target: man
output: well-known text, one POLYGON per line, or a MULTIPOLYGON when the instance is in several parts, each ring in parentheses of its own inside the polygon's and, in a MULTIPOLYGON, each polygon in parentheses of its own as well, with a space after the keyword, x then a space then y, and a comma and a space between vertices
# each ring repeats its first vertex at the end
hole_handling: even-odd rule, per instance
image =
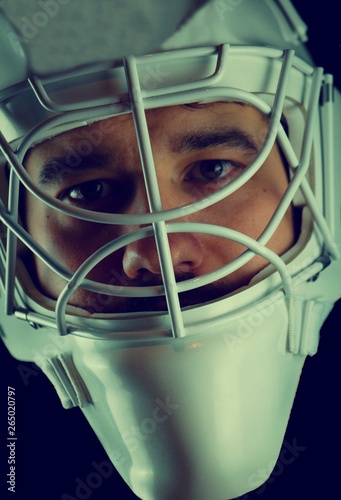
MULTIPOLYGON (((62 78, 45 80, 29 77, 35 93, 23 86, 20 92, 11 92, 11 108, 15 132, 11 142, 17 139, 20 119, 27 132, 14 157, 5 139, 2 143, 4 153, 25 186, 16 202, 19 187, 12 173, 10 183, 9 215, 2 211, 3 222, 26 243, 26 249, 19 248, 19 276, 27 297, 12 295, 15 237, 7 235, 7 317, 3 322, 9 348, 15 357, 36 362, 52 381, 65 407, 80 406, 120 474, 140 498, 234 498, 262 486, 267 478, 299 456, 306 446, 282 441, 305 356, 316 353, 320 326, 340 292, 332 277, 337 272, 339 223, 333 219, 333 191, 325 193, 312 179, 332 170, 332 150, 309 133, 315 127, 329 127, 329 94, 323 101, 321 126, 316 115, 321 84, 328 91, 328 79, 283 51, 214 47, 115 62, 115 66, 66 74, 62 78), (9 337, 7 331, 13 330, 16 317, 28 320, 38 331, 33 334, 29 327, 9 337), (318 201, 328 197, 332 201, 322 214, 318 201), (22 96, 31 113, 23 124, 22 96), (262 77, 254 80, 255 70, 260 68, 262 77), (38 107, 36 95, 48 112, 38 107)), ((84 480, 76 479, 75 497, 91 495, 112 472, 107 462, 92 462, 93 470, 84 480)), ((206 19, 222 12, 215 1, 197 12, 164 47, 176 47, 206 19)), ((239 6, 239 17, 250 5, 239 6)), ((203 32, 199 45, 208 42, 203 32)), ((291 9, 285 11, 293 22, 291 9)))

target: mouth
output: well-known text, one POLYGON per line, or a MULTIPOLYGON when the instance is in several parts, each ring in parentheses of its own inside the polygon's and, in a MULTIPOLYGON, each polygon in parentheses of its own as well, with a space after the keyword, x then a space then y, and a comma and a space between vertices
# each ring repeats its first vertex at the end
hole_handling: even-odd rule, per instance
MULTIPOLYGON (((95 294, 84 291, 88 296, 91 295, 93 296, 87 300, 87 306, 82 308, 87 310, 90 314, 101 313, 114 313, 122 314, 150 312, 168 312, 167 300, 165 296, 145 297, 121 297, 95 294)), ((225 278, 224 281, 215 282, 211 284, 188 291, 179 293, 179 300, 181 309, 198 306, 206 303, 220 299, 240 288, 241 284, 233 283, 225 278)), ((79 305, 79 300, 78 303, 73 302, 73 305, 79 305)))

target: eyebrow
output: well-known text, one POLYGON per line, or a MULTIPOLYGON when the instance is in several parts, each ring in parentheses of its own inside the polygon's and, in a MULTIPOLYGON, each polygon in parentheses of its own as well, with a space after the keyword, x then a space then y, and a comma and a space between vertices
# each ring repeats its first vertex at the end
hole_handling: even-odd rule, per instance
POLYGON ((72 160, 71 149, 66 153, 60 153, 52 159, 39 167, 38 183, 42 185, 49 185, 51 186, 57 184, 63 180, 66 176, 75 172, 90 170, 93 170, 100 167, 106 167, 112 160, 111 156, 101 151, 94 150, 89 154, 82 156, 73 151, 73 158, 72 160), (79 161, 75 159, 79 157, 79 161))
POLYGON ((170 139, 172 152, 179 154, 192 152, 212 148, 219 146, 224 146, 232 148, 236 148, 250 154, 253 153, 257 153, 259 150, 253 137, 248 134, 244 131, 236 127, 230 127, 226 129, 216 129, 202 130, 186 133, 188 134, 175 135, 170 139))
MULTIPOLYGON (((230 127, 226 129, 218 129, 200 130, 177 135, 176 133, 170 137, 170 146, 173 153, 180 154, 203 150, 221 146, 236 148, 250 154, 257 153, 259 150, 252 136, 237 127, 230 127)), ((107 167, 113 162, 113 154, 101 151, 94 148, 92 152, 86 155, 82 156, 78 154, 80 161, 75 161, 71 156, 75 157, 76 152, 70 148, 67 152, 61 152, 39 167, 38 184, 46 186, 52 186, 58 184, 68 175, 73 173, 93 170, 102 167, 107 167)))

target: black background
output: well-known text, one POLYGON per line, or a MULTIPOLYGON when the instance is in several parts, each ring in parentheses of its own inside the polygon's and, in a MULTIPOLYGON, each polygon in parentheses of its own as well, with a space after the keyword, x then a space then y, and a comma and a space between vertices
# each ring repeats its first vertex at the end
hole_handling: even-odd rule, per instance
MULTIPOLYGON (((77 479, 86 481, 94 470, 92 462, 100 463, 108 460, 97 439, 78 409, 64 410, 61 406, 52 386, 34 365, 22 363, 11 359, 1 342, 0 407, 1 432, 0 455, 1 461, 0 498, 5 499, 26 500, 30 498, 37 500, 61 500, 64 493, 76 499, 77 479), (16 387, 17 416, 16 479, 16 494, 7 492, 4 476, 8 469, 6 462, 7 454, 5 446, 7 385, 16 387), (28 370, 26 386, 20 373, 24 369, 28 370)), ((291 463, 279 463, 275 468, 270 480, 261 488, 244 496, 243 500, 321 499, 328 500, 340 498, 339 486, 341 441, 340 436, 341 413, 340 406, 340 326, 341 306, 339 302, 322 329, 320 348, 317 355, 307 360, 299 386, 296 400, 284 442, 298 444, 300 451, 291 463)), ((335 75, 336 83, 340 89, 340 19, 334 1, 317 2, 314 7, 311 2, 297 0, 295 4, 309 27, 310 40, 308 45, 317 63, 335 75)), ((114 471, 101 485, 88 491, 82 499, 101 500, 130 500, 137 499, 114 471)))
POLYGON ((317 65, 321 66, 328 72, 333 74, 335 84, 341 91, 341 16, 338 2, 331 0, 311 2, 304 0, 293 0, 293 3, 305 22, 308 26, 308 35, 309 39, 307 45, 317 65))

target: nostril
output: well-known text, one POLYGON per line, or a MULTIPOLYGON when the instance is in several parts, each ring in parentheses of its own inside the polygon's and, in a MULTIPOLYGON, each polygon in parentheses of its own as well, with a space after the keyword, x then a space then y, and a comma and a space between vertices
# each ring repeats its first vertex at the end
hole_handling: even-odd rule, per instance
MULTIPOLYGON (((152 281, 154 284, 156 276, 161 277, 161 265, 154 237, 147 237, 147 238, 139 240, 130 244, 125 247, 122 263, 123 269, 129 279, 136 280, 143 282, 152 281)), ((193 234, 181 233, 183 234, 169 234, 169 240, 172 263, 175 273, 196 273, 203 261, 203 250, 193 234)))
POLYGON ((130 279, 137 280, 144 277, 144 281, 147 273, 156 274, 160 274, 161 270, 158 256, 155 244, 153 238, 145 238, 147 239, 135 242, 127 246, 124 253, 122 262, 123 270, 130 279), (152 241, 147 242, 146 240, 152 240, 152 241))
POLYGON ((189 273, 193 271, 194 266, 192 261, 185 261, 187 262, 182 262, 176 266, 175 271, 177 273, 189 273))

